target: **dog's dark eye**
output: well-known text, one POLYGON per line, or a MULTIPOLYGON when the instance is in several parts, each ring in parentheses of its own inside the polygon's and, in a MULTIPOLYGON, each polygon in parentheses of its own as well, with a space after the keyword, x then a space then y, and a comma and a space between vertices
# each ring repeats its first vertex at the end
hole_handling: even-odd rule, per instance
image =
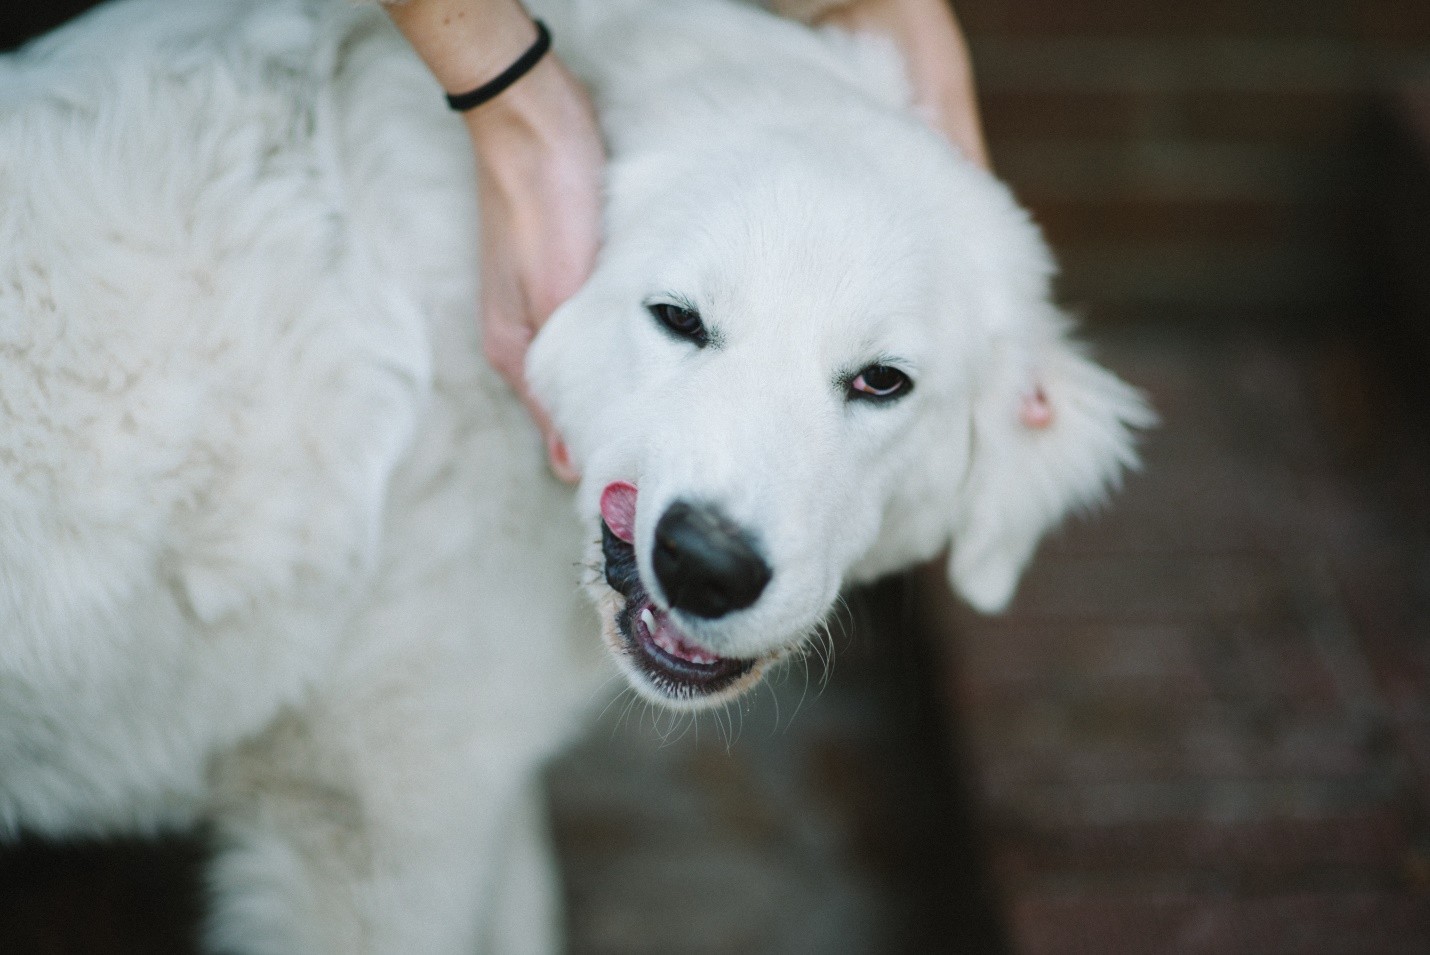
POLYGON ((677 337, 690 341, 702 348, 709 342, 709 335, 698 312, 694 310, 670 303, 658 302, 647 305, 650 312, 665 329, 677 337))
POLYGON ((864 368, 848 383, 848 399, 875 402, 888 402, 901 397, 912 389, 913 383, 905 373, 889 365, 875 364, 864 368))

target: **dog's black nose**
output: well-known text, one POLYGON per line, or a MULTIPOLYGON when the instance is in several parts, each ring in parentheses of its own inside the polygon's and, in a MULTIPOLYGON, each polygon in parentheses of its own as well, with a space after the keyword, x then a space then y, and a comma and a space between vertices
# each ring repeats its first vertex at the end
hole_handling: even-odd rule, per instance
POLYGON ((771 571, 741 528, 713 507, 678 501, 671 505, 658 522, 655 533, 653 567, 665 596, 672 607, 703 618, 712 619, 749 606, 755 602, 771 578, 771 571))

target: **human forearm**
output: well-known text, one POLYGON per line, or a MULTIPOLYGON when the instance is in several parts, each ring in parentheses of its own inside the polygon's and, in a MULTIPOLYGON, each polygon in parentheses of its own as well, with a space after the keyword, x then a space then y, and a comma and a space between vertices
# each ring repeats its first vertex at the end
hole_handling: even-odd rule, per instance
MULTIPOLYGON (((476 159, 481 217, 481 262, 480 313, 487 359, 527 404, 546 437, 555 473, 567 479, 575 478, 562 444, 526 386, 523 369, 527 345, 551 313, 580 286, 592 268, 600 237, 600 185, 605 155, 587 92, 551 52, 546 54, 500 94, 461 114, 470 135, 476 159)), ((517 0, 409 0, 385 5, 391 18, 448 94, 468 93, 502 74, 532 46, 537 36, 535 25, 517 0)))
POLYGON ((496 76, 532 44, 535 34, 531 20, 517 0, 406 0, 402 2, 385 2, 384 6, 392 20, 447 92, 457 93, 472 89, 496 76))

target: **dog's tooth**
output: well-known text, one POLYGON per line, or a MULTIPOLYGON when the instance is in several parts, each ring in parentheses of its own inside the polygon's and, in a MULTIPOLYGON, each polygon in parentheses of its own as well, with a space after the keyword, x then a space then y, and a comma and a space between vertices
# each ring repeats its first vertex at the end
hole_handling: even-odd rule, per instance
POLYGON ((657 631, 657 625, 653 613, 649 607, 646 607, 641 610, 639 617, 649 633, 654 636, 657 631))

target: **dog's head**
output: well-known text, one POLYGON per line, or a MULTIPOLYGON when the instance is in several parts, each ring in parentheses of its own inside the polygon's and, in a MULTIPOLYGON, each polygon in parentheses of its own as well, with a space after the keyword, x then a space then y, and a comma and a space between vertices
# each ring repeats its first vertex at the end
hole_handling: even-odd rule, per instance
POLYGON ((609 645, 639 693, 668 704, 693 708, 728 699, 755 684, 770 665, 800 648, 830 614, 842 586, 911 565, 951 545, 950 580, 973 606, 990 612, 1006 604, 1041 535, 1071 509, 1097 499, 1134 460, 1131 431, 1150 416, 1135 392, 1084 358, 1065 336, 1067 323, 1049 300, 1052 262, 1036 229, 1002 186, 905 115, 871 107, 857 114, 693 143, 683 136, 618 152, 611 170, 607 244, 591 281, 552 318, 531 349, 527 371, 583 475, 578 504, 591 532, 595 590, 609 645))

